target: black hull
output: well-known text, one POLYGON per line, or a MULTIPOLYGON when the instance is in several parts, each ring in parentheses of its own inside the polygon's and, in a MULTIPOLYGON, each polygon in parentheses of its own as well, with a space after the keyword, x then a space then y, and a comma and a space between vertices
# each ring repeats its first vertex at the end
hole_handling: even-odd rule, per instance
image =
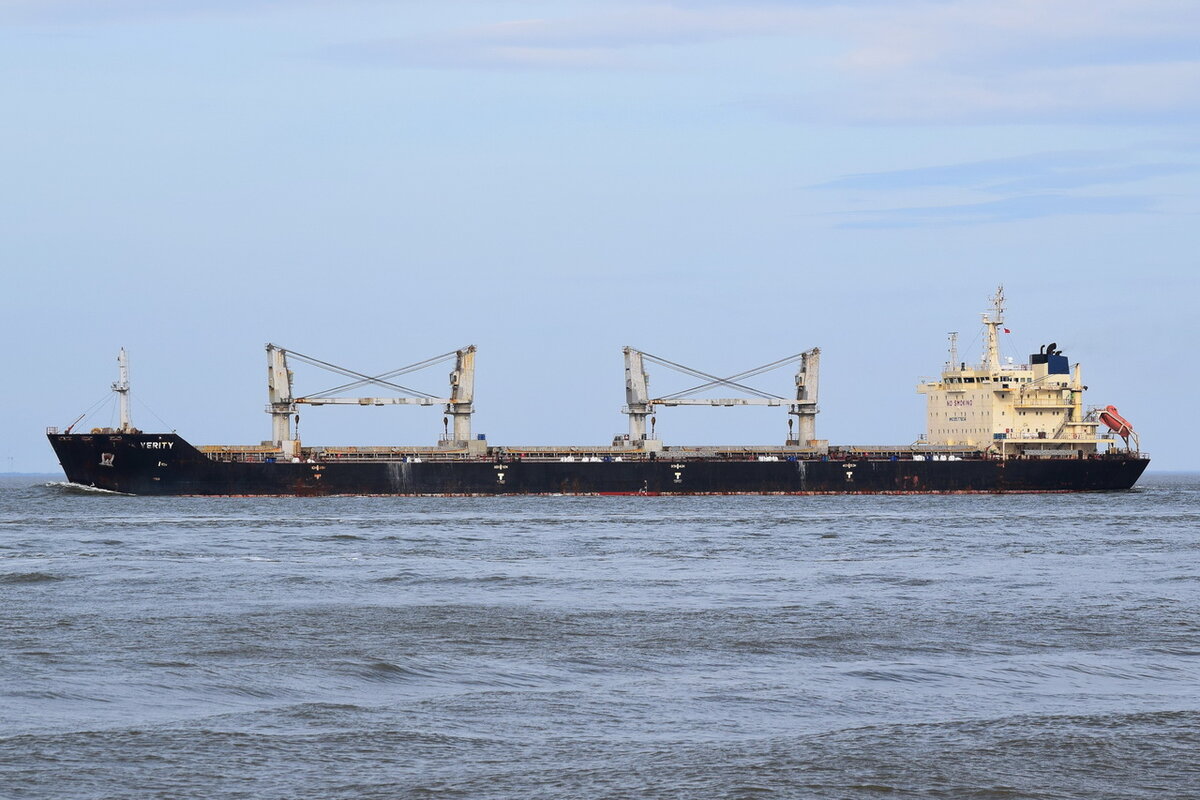
POLYGON ((659 460, 569 461, 526 460, 508 456, 455 461, 379 462, 247 463, 212 460, 175 434, 48 434, 69 482, 122 493, 144 495, 292 496, 371 495, 523 495, 536 494, 615 495, 788 494, 876 494, 1118 491, 1130 489, 1147 467, 1148 458, 1128 456, 1001 460, 984 458, 943 461, 900 459, 811 459, 767 461, 707 458, 681 459, 668 455, 659 460))

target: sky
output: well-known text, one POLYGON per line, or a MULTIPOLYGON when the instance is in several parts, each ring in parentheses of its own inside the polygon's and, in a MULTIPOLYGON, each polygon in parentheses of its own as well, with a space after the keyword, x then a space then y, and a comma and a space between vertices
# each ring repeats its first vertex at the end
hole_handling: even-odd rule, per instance
MULTIPOLYGON (((57 471, 44 431, 99 405, 83 426, 112 424, 117 349, 129 349, 136 426, 177 432, 195 444, 256 443, 268 437, 264 345, 269 342, 373 375, 472 343, 479 347, 475 425, 494 444, 605 444, 624 429, 623 345, 724 376, 817 346, 822 349, 818 434, 836 444, 909 444, 925 429, 924 402, 914 386, 946 361, 946 333, 958 330, 964 356, 980 352, 980 317, 998 283, 1009 297, 1004 353, 1020 361, 1051 340, 1082 366, 1089 405, 1118 405, 1160 470, 1200 470, 1187 427, 1200 386, 1190 360, 1199 342, 1200 5, 1190 0, 911 0, 623 2, 284 0, 0 0, 0 332, 6 344, 0 471, 57 471)), ((443 427, 440 408, 319 408, 302 412, 301 435, 307 444, 434 444, 443 427)), ((780 444, 788 431, 780 408, 660 409, 656 433, 669 444, 780 444)), ((339 384, 336 377, 296 364, 297 395, 339 384)), ((696 382, 654 366, 651 393, 665 395, 696 382)), ((785 369, 755 379, 754 386, 779 395, 795 390, 785 369)), ((419 390, 444 393, 446 367, 409 377, 419 390)))

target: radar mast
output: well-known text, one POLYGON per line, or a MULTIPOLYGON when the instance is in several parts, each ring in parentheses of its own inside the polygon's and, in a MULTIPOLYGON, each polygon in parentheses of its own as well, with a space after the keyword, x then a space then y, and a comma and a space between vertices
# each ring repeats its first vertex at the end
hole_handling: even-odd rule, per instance
POLYGON ((131 420, 130 385, 129 380, 128 359, 126 351, 123 347, 119 351, 118 358, 119 374, 118 381, 112 384, 112 390, 119 395, 120 423, 119 431, 123 433, 129 433, 134 432, 131 420))
POLYGON ((982 314, 982 321, 986 330, 986 338, 984 356, 984 368, 993 373, 1000 372, 1000 360, 998 338, 998 332, 1004 321, 1004 292, 1003 285, 999 285, 992 299, 993 305, 991 312, 982 314))

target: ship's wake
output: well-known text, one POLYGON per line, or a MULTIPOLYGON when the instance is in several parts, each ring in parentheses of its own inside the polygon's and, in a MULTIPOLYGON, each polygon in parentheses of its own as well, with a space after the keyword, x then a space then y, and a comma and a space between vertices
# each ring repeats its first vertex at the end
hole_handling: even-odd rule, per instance
POLYGON ((87 485, 80 484, 64 481, 44 482, 43 487, 68 495, 75 494, 80 495, 101 494, 105 495, 128 496, 128 493, 120 492, 87 485))

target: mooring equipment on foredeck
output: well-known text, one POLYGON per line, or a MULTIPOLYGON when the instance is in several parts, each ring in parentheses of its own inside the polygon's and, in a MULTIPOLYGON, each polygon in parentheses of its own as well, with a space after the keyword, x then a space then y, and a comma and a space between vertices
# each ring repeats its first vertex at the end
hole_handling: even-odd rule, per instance
POLYGON ((686 405, 721 407, 742 406, 788 406, 788 413, 798 418, 798 442, 803 447, 816 439, 815 418, 819 410, 817 405, 820 349, 814 348, 726 377, 720 377, 628 346, 624 348, 626 384, 626 405, 621 411, 629 416, 629 443, 635 447, 646 441, 646 417, 654 413, 656 404, 666 407, 686 405), (691 376, 705 379, 705 383, 660 397, 651 397, 649 391, 649 377, 645 370, 646 360, 691 376), (739 381, 797 362, 799 367, 795 377, 796 395, 794 400, 748 386, 739 381), (690 396, 719 386, 733 387, 753 397, 699 398, 690 396))
POLYGON ((466 442, 471 439, 471 415, 474 411, 473 400, 476 346, 471 345, 373 376, 353 370, 271 344, 267 344, 269 404, 267 410, 272 416, 272 440, 286 451, 297 448, 298 444, 292 437, 292 416, 300 405, 357 405, 361 406, 412 405, 430 406, 444 404, 446 414, 453 417, 453 441, 466 442), (299 397, 293 397, 292 386, 293 374, 286 363, 289 356, 302 362, 355 380, 323 391, 299 397), (444 398, 395 383, 392 379, 445 362, 455 359, 455 368, 450 374, 450 396, 444 398), (384 397, 342 397, 337 395, 366 385, 375 385, 409 395, 384 397))

